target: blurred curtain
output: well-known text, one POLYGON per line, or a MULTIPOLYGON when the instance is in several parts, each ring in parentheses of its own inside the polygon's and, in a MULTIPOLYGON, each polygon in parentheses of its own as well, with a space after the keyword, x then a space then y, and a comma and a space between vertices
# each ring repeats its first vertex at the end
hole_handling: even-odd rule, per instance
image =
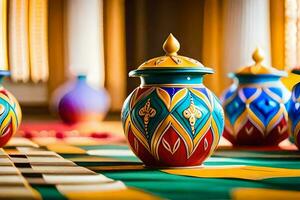
POLYGON ((48 92, 49 97, 57 87, 64 83, 67 77, 67 73, 65 67, 65 65, 64 40, 65 31, 64 26, 64 14, 65 0, 49 0, 48 18, 49 16, 48 25, 48 32, 49 38, 48 36, 49 52, 49 69, 48 92))
POLYGON ((284 48, 285 46, 284 51, 283 53, 285 57, 285 66, 289 69, 300 65, 300 0, 285 0, 284 2, 280 2, 284 8, 283 12, 282 10, 283 20, 284 24, 282 25, 284 34, 285 43, 284 48))
POLYGON ((227 73, 236 71, 240 67, 248 65, 252 63, 252 53, 257 46, 261 47, 265 52, 264 64, 271 65, 271 55, 270 10, 269 0, 255 0, 247 1, 225 0, 221 1, 215 0, 207 0, 205 3, 204 16, 203 57, 203 63, 208 66, 213 66, 216 72, 216 73, 212 78, 207 80, 207 85, 219 95, 230 84, 230 80, 227 76, 227 73))
POLYGON ((82 74, 87 76, 87 80, 94 88, 104 87, 105 72, 104 67, 103 32, 103 0, 91 0, 87 1, 77 0, 66 0, 64 22, 65 31, 64 35, 65 61, 64 65, 70 77, 77 76, 82 74))
POLYGON ((40 81, 44 82, 48 80, 49 73, 48 64, 48 24, 47 26, 48 18, 48 4, 47 0, 10 0, 8 8, 8 30, 9 38, 8 36, 9 52, 9 65, 12 75, 12 80, 17 81, 22 81, 26 82, 30 79, 35 83, 40 81))
POLYGON ((273 66, 279 69, 285 69, 285 60, 284 56, 285 38, 284 25, 285 27, 284 21, 285 15, 284 8, 285 10, 284 0, 270 0, 270 13, 271 33, 271 48, 272 62, 272 66, 273 66))
MULTIPOLYGON (((0 0, 1 23, 0 28, 0 69, 7 69, 11 71, 12 80, 25 82, 28 88, 33 87, 30 83, 47 82, 47 84, 38 84, 48 90, 48 97, 52 94, 54 90, 72 76, 83 73, 88 75, 89 82, 96 87, 106 87, 111 97, 112 111, 120 111, 126 95, 126 76, 125 27, 125 0, 92 0, 88 1, 74 0, 0 0)), ((19 84, 13 84, 17 89, 19 84)))
POLYGON ((28 0, 9 0, 9 24, 8 28, 9 32, 9 60, 11 75, 12 80, 17 81, 21 81, 26 82, 29 80, 30 76, 29 50, 29 42, 28 19, 28 0))
POLYGON ((228 79, 227 78, 222 69, 221 63, 222 43, 221 44, 222 38, 221 39, 222 33, 222 1, 216 0, 205 0, 204 15, 203 31, 204 29, 203 38, 203 50, 202 61, 205 66, 212 67, 216 73, 211 76, 205 80, 205 85, 209 88, 213 90, 218 96, 221 94, 223 88, 220 85, 224 79, 228 79))
POLYGON ((125 36, 125 0, 104 0, 103 4, 104 12, 104 37, 105 59, 105 64, 106 68, 105 73, 106 77, 105 82, 106 87, 111 97, 111 111, 117 111, 121 110, 124 100, 126 96, 126 78, 127 76, 126 71, 126 67, 125 36))
POLYGON ((248 65, 253 64, 252 55, 253 51, 258 47, 262 48, 264 52, 264 59, 262 62, 269 67, 271 64, 271 50, 270 27, 270 13, 269 0, 251 0, 247 1, 225 0, 223 2, 223 31, 222 38, 223 36, 222 61, 222 65, 226 73, 235 71, 239 68, 248 65))
POLYGON ((298 55, 297 51, 298 51, 297 47, 298 45, 297 40, 298 26, 297 28, 298 12, 298 7, 297 0, 285 0, 285 47, 285 53, 284 51, 285 57, 285 63, 286 67, 290 68, 295 66, 300 63, 297 63, 298 59, 297 60, 298 55))
POLYGON ((48 4, 47 0, 29 0, 29 38, 30 62, 31 80, 36 83, 40 81, 44 82, 48 80, 49 73, 48 64, 48 9, 48 4))
POLYGON ((0 23, 0 46, 0 69, 4 69, 5 71, 8 67, 7 50, 7 0, 0 0, 0 18, 1 16, 0 23))
MULTIPOLYGON (((283 57, 282 61, 284 67, 288 71, 294 67, 300 65, 300 0, 288 0, 282 1, 276 0, 271 2, 271 6, 273 3, 274 12, 274 16, 273 14, 274 20, 278 18, 276 29, 274 29, 280 36, 277 41, 274 41, 274 49, 279 55, 283 57), (276 47, 276 43, 282 44, 284 45, 276 47)), ((282 80, 288 89, 293 89, 292 88, 296 83, 300 82, 300 76, 290 73, 288 77, 282 79, 282 80)))
POLYGON ((49 95, 60 85, 68 79, 75 75, 80 73, 87 74, 90 83, 95 87, 101 87, 105 86, 111 97, 111 111, 120 111, 126 95, 126 85, 125 36, 125 12, 124 8, 125 0, 95 0, 91 1, 71 0, 51 0, 49 3, 49 28, 49 69, 50 75, 48 83, 49 95))

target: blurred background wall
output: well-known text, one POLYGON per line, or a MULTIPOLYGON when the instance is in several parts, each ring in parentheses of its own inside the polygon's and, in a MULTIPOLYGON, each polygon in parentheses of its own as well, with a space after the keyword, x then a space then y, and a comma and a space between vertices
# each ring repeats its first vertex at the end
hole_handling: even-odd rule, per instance
MULTIPOLYGON (((125 1, 126 7, 126 46, 127 70, 128 72, 136 68, 145 61, 151 58, 163 55, 162 45, 169 33, 173 33, 180 43, 180 54, 189 56, 198 60, 201 60, 202 54, 203 35, 204 1, 194 0, 189 0, 185 1, 177 0, 172 1, 166 0, 156 0, 152 1, 146 0, 131 0, 125 1)), ((128 83, 127 92, 131 91, 136 87, 140 80, 129 78, 127 80, 128 83)))
MULTIPOLYGON (((239 67, 250 64, 252 51, 258 46, 265 50, 265 64, 288 70, 300 63, 300 2, 296 0, 180 0, 91 0, 87 1, 77 0, 0 0, 1 21, 0 32, 0 69, 10 69, 13 77, 5 82, 6 87, 16 95, 24 110, 32 113, 38 110, 46 111, 52 95, 56 88, 80 74, 86 74, 90 84, 94 87, 106 87, 111 97, 111 111, 118 113, 126 96, 139 84, 139 79, 127 77, 128 72, 150 58, 163 55, 162 44, 169 33, 173 33, 180 43, 181 47, 179 54, 197 59, 205 65, 214 69, 216 73, 205 77, 205 84, 219 96, 231 82, 226 73, 234 71, 239 67)), ((283 80, 289 89, 298 79, 295 75, 283 80)))

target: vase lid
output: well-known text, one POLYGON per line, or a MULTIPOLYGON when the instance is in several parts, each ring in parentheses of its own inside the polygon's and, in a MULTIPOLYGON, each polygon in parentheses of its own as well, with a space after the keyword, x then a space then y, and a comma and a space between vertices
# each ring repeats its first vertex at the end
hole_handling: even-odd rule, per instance
POLYGON ((263 51, 259 48, 256 48, 253 53, 252 56, 253 61, 255 62, 253 65, 242 67, 234 74, 239 75, 269 75, 281 77, 282 76, 287 76, 287 74, 285 71, 279 70, 275 68, 270 66, 266 66, 262 64, 262 62, 264 59, 264 55, 263 51))
POLYGON ((291 72, 295 74, 299 74, 300 76, 300 66, 297 66, 293 68, 291 72))
POLYGON ((136 76, 141 75, 150 71, 156 71, 157 73, 164 72, 180 72, 178 73, 187 72, 196 72, 204 74, 213 73, 213 70, 204 66, 198 61, 194 59, 188 57, 182 56, 177 54, 180 48, 180 44, 176 38, 174 37, 172 33, 170 33, 163 45, 163 50, 167 53, 163 56, 153 58, 145 62, 139 66, 137 70, 134 70, 129 73, 130 76, 136 76))

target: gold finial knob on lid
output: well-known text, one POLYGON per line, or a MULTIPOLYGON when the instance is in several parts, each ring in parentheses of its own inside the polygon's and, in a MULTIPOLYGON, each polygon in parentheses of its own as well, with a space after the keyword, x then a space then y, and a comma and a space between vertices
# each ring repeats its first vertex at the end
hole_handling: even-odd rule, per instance
POLYGON ((166 53, 166 55, 177 55, 178 50, 179 52, 180 46, 180 45, 178 41, 172 34, 171 32, 166 40, 163 45, 163 49, 166 53))
POLYGON ((252 55, 252 59, 256 63, 249 66, 241 67, 236 73, 236 74, 241 75, 269 75, 276 76, 280 77, 288 75, 287 74, 286 72, 278 70, 277 69, 270 66, 266 66, 262 64, 262 62, 264 59, 264 53, 261 48, 256 48, 253 53, 252 55))
POLYGON ((264 53, 262 49, 258 48, 256 48, 252 55, 252 58, 255 62, 257 64, 261 63, 264 59, 264 53))

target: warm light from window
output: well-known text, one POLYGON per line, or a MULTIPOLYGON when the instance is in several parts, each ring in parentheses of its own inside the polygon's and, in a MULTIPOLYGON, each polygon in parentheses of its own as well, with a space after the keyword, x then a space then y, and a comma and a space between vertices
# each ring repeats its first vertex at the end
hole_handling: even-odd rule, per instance
POLYGON ((295 66, 300 63, 300 43, 297 44, 297 38, 300 38, 299 26, 298 17, 299 14, 298 7, 300 1, 298 0, 285 0, 285 66, 286 66, 290 68, 295 66))

